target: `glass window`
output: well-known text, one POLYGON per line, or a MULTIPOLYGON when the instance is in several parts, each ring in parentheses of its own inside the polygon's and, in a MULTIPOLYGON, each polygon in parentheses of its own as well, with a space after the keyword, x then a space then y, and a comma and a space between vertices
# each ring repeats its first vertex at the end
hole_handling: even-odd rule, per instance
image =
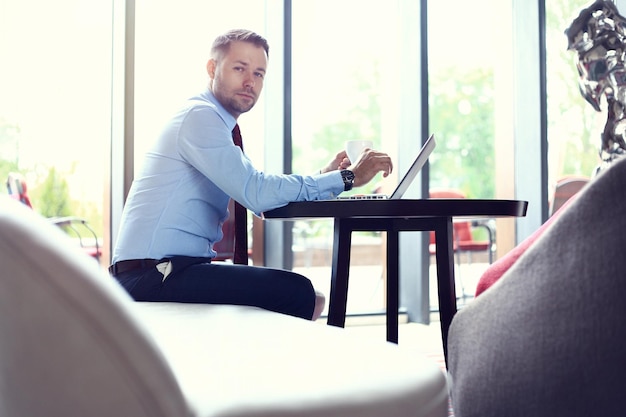
MULTIPOLYGON (((358 0, 293 1, 292 96, 292 121, 293 171, 301 174, 314 173, 327 164, 344 146, 345 141, 356 139, 372 140, 375 148, 388 152, 397 162, 399 154, 400 106, 403 85, 402 74, 410 72, 412 77, 419 80, 419 67, 407 57, 414 57, 416 53, 403 53, 402 28, 408 20, 413 27, 419 23, 419 2, 391 2, 384 0, 373 0, 365 2, 358 0)), ((384 308, 383 236, 378 232, 353 234, 351 261, 351 280, 348 304, 348 313, 379 311, 384 308)), ((328 299, 333 222, 329 220, 297 222, 294 227, 294 269, 312 279, 316 288, 326 294, 328 299)), ((384 179, 380 175, 366 186, 354 190, 353 193, 389 192, 396 186, 398 172, 403 169, 397 163, 395 176, 384 179)), ((419 111, 415 109, 414 121, 419 117, 419 111)), ((422 139, 414 136, 413 141, 417 143, 422 139)), ((413 91, 414 96, 419 97, 420 91, 413 91)))
POLYGON ((34 210, 47 217, 72 215, 85 218, 95 231, 101 242, 103 235, 103 203, 106 167, 109 162, 108 149, 110 137, 111 79, 111 26, 112 2, 82 0, 36 1, 4 0, 0 5, 0 55, 2 59, 0 70, 0 179, 4 184, 10 171, 22 174, 34 210))
POLYGON ((496 123, 495 110, 498 105, 511 105, 497 102, 496 74, 502 62, 511 59, 507 52, 511 45, 505 43, 510 36, 498 36, 501 29, 499 15, 502 11, 501 0, 480 0, 471 2, 453 0, 445 2, 428 1, 429 79, 429 102, 430 130, 436 133, 438 146, 431 158, 430 188, 459 189, 469 198, 495 198, 495 141, 496 123))
MULTIPOLYGON (((428 1, 428 14, 429 127, 436 134, 438 145, 430 159, 431 165, 429 184, 430 191, 459 192, 467 198, 510 198, 514 196, 514 173, 500 172, 502 161, 508 156, 498 155, 502 148, 506 154, 512 154, 513 145, 512 136, 513 128, 511 115, 513 103, 511 67, 513 57, 511 52, 513 39, 510 16, 512 8, 510 1, 494 0, 479 0, 471 2, 452 0, 446 2, 428 1)), ((482 251, 456 254, 457 297, 473 297, 478 279, 489 265, 489 252, 482 251)), ((476 241, 489 242, 489 229, 494 237, 504 241, 513 239, 513 220, 507 219, 498 224, 493 219, 487 222, 488 227, 471 227, 472 236, 476 241)), ((433 268, 431 264, 431 302, 436 301, 436 288, 433 281, 433 268)), ((499 255, 505 253, 506 244, 498 242, 499 255)))
POLYGON ((576 66, 577 53, 567 50, 568 43, 565 31, 583 8, 590 4, 585 0, 566 1, 560 0, 546 0, 546 38, 547 84, 549 163, 549 192, 553 192, 556 181, 567 176, 590 176, 599 162, 598 151, 600 144, 600 135, 603 129, 606 113, 597 113, 579 92, 578 81, 578 72, 576 66))

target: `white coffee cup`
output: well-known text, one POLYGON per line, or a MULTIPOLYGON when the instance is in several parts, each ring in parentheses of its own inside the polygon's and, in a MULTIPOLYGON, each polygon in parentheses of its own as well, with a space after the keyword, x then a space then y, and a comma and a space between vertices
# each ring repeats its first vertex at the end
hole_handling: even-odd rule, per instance
POLYGON ((345 149, 349 159, 351 163, 356 162, 360 155, 362 151, 366 148, 372 148, 374 143, 370 140, 349 140, 351 141, 346 141, 345 145, 345 149))

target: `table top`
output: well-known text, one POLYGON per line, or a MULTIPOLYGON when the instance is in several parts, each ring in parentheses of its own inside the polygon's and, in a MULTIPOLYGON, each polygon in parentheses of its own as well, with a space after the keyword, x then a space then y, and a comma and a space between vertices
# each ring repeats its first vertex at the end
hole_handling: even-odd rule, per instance
POLYGON ((483 199, 401 199, 397 200, 333 200, 294 202, 282 207, 264 213, 264 219, 301 219, 324 218, 417 218, 440 217, 467 217, 471 218, 484 217, 522 217, 526 215, 528 202, 519 200, 483 199))

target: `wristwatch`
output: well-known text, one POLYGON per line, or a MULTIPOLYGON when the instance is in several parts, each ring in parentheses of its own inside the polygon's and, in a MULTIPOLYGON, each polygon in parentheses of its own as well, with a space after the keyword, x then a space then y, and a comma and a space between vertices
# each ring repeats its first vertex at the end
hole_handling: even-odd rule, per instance
POLYGON ((352 189, 354 184, 354 180, 355 178, 354 173, 350 170, 345 169, 340 171, 344 185, 344 191, 348 191, 352 189))

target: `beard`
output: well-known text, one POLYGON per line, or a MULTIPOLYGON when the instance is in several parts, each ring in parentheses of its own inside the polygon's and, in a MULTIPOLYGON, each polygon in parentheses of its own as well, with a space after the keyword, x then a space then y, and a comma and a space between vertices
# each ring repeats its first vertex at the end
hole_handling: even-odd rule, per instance
POLYGON ((257 99, 256 95, 253 92, 244 90, 240 91, 233 91, 229 89, 214 88, 218 86, 214 83, 211 87, 214 95, 226 110, 231 114, 236 117, 241 114, 245 113, 252 109, 256 103, 257 99), (239 95, 240 94, 244 94, 249 96, 252 98, 246 98, 239 95))
POLYGON ((252 109, 256 102, 256 99, 251 100, 246 100, 244 101, 239 99, 238 96, 234 96, 227 98, 223 101, 220 99, 224 106, 229 112, 233 113, 233 111, 240 114, 247 112, 252 109))

